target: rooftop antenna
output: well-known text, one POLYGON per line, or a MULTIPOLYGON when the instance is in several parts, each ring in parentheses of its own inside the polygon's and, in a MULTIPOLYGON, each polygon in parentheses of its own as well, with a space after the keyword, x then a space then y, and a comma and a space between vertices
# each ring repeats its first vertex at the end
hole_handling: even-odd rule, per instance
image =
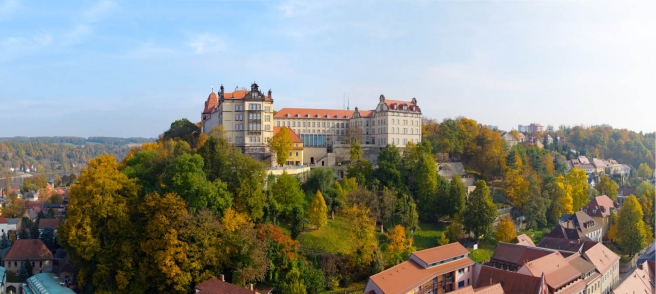
POLYGON ((212 91, 213 93, 213 86, 211 86, 212 91))
POLYGON ((348 99, 347 110, 350 110, 350 96, 348 99))

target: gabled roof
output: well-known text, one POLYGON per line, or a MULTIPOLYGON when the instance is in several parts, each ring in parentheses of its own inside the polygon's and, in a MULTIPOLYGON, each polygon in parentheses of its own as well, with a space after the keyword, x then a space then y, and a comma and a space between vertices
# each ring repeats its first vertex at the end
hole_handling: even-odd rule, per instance
POLYGON ((53 255, 50 251, 40 239, 20 239, 15 241, 6 254, 3 260, 16 260, 23 261, 27 259, 36 261, 37 260, 42 260, 53 259, 53 255))
POLYGON ((303 142, 300 138, 291 128, 285 127, 280 127, 276 126, 273 130, 273 134, 274 136, 283 128, 285 128, 289 131, 292 138, 292 142, 295 143, 303 143, 303 142))
POLYGON ((563 223, 561 225, 567 228, 576 229, 585 234, 601 229, 601 226, 587 214, 582 211, 578 211, 573 214, 563 223))
POLYGON ((212 92, 211 92, 208 97, 205 103, 205 108, 204 106, 203 114, 210 113, 218 104, 218 98, 216 93, 212 92))
POLYGON ((195 290, 200 290, 195 293, 204 294, 252 294, 257 292, 244 288, 234 285, 230 283, 219 280, 215 278, 212 278, 202 283, 195 286, 195 290))
POLYGON ((530 261, 524 265, 536 278, 543 274, 545 275, 547 284, 553 289, 557 289, 578 278, 582 274, 578 270, 571 265, 560 253, 557 251, 543 257, 530 261))
POLYGON ((517 273, 499 269, 483 265, 481 268, 477 281, 476 288, 484 287, 496 284, 500 284, 503 289, 503 292, 507 294, 513 294, 540 293, 541 278, 517 273))
POLYGON ((368 282, 372 282, 385 293, 405 293, 421 285, 430 279, 438 275, 457 270, 465 267, 474 265, 473 261, 467 257, 455 261, 428 268, 423 267, 411 260, 406 261, 370 277, 368 282))
POLYGON ((640 268, 636 268, 633 273, 626 277, 626 279, 618 286, 612 292, 616 294, 655 293, 653 279, 650 280, 649 272, 640 268))
POLYGON ((49 227, 55 230, 57 230, 58 226, 60 225, 61 221, 60 219, 40 219, 39 222, 39 229, 45 229, 43 228, 49 227))
POLYGON ((538 244, 539 247, 548 248, 561 251, 579 252, 583 253, 593 246, 597 244, 597 242, 585 240, 575 240, 559 238, 548 237, 544 237, 538 244))
POLYGON ((546 249, 535 247, 531 247, 523 245, 507 243, 503 242, 499 242, 497 247, 494 252, 490 260, 492 262, 500 262, 513 264, 519 267, 521 267, 525 262, 534 260, 547 255, 553 253, 553 250, 546 249))
POLYGON ((580 253, 576 253, 572 255, 571 255, 566 258, 572 267, 573 267, 579 271, 580 273, 585 274, 596 269, 594 265, 583 258, 580 253))
POLYGON ((449 244, 432 248, 427 249, 413 252, 410 257, 414 256, 428 265, 438 262, 442 261, 446 261, 464 255, 468 255, 469 251, 458 242, 454 242, 449 244))
POLYGON ((603 274, 616 263, 620 260, 620 257, 613 252, 602 244, 598 243, 593 246, 583 253, 586 258, 593 264, 594 264, 598 271, 603 274))
POLYGON ((519 245, 534 247, 536 247, 531 238, 529 237, 525 234, 522 234, 516 237, 517 243, 519 245))
POLYGON ((8 224, 8 221, 5 217, 1 216, 0 217, 0 224, 8 224))
POLYGON ((606 217, 610 216, 610 212, 611 208, 616 209, 620 206, 616 202, 612 201, 607 195, 603 195, 601 196, 597 196, 590 201, 584 208, 587 214, 594 217, 606 217))
POLYGON ((545 237, 558 238, 572 240, 580 240, 591 241, 591 239, 586 236, 580 231, 574 228, 569 228, 564 226, 564 224, 560 224, 547 234, 545 237))

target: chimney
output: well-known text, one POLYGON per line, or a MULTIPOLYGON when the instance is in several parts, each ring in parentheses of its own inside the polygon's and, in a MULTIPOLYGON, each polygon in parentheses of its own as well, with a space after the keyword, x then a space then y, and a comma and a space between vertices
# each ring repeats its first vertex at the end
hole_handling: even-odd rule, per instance
POLYGON ((249 289, 250 291, 254 291, 254 287, 252 283, 249 284, 249 289))
POLYGON ((224 282, 225 282, 225 278, 224 274, 220 274, 220 280, 224 282))

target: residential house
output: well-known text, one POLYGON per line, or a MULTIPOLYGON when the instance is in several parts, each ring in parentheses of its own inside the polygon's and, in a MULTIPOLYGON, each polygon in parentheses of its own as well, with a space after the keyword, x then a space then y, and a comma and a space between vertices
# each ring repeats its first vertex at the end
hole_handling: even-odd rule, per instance
MULTIPOLYGON (((602 241, 602 226, 593 219, 583 211, 578 211, 573 214, 565 221, 560 223, 560 226, 567 229, 575 229, 580 233, 576 235, 583 235, 593 241, 600 242, 602 241)), ((562 237, 567 239, 571 239, 566 235, 561 234, 565 230, 560 230, 557 228, 551 231, 555 231, 554 235, 548 234, 549 237, 562 237)))
POLYGON ((40 233, 47 227, 49 227, 53 229, 55 233, 57 232, 58 228, 62 221, 61 219, 40 219, 38 227, 40 233))
POLYGON ((24 199, 27 201, 38 201, 40 197, 40 192, 38 192, 30 191, 25 194, 24 199))
POLYGON ((536 277, 517 273, 483 265, 479 270, 476 284, 476 288, 484 287, 497 284, 502 286, 503 292, 506 294, 523 294, 527 293, 544 294, 549 294, 550 292, 544 276, 536 277))
MULTIPOLYGON (((502 132, 500 135, 503 140, 507 143, 510 148, 511 146, 511 148, 519 143, 523 142, 524 141, 520 141, 520 137, 519 136, 515 137, 511 132, 502 132)), ((519 133, 517 134, 522 134, 520 133, 519 133)))
POLYGON ((585 285, 583 293, 590 294, 601 294, 602 287, 601 274, 596 271, 596 267, 591 263, 583 258, 580 253, 575 253, 571 255, 564 258, 569 262, 569 264, 580 272, 584 280, 585 285))
POLYGON ((609 228, 610 223, 609 219, 611 211, 615 211, 616 215, 619 211, 619 204, 613 201, 606 195, 596 196, 583 207, 582 210, 603 227, 602 234, 605 235, 609 228))
POLYGON ((504 292, 504 290, 500 283, 496 283, 498 284, 489 285, 474 289, 472 286, 468 286, 464 288, 459 289, 449 293, 454 294, 502 294, 507 293, 509 292, 504 292))
POLYGON ((619 265, 620 257, 600 243, 598 243, 582 253, 586 260, 594 264, 597 270, 602 276, 601 280, 602 284, 601 293, 605 294, 609 294, 613 288, 619 282, 619 265))
POLYGON ((546 233, 545 237, 565 239, 568 240, 574 240, 593 241, 586 236, 583 232, 574 228, 569 228, 562 225, 557 226, 547 234, 546 233))
POLYGON ((623 204, 626 199, 629 196, 635 193, 636 188, 618 188, 617 202, 620 208, 623 204))
POLYGON ((259 294, 259 292, 255 291, 252 284, 250 284, 249 289, 243 288, 227 282, 226 283, 223 275, 221 275, 221 280, 214 278, 212 278, 195 286, 195 293, 200 294, 222 294, 226 293, 235 294, 252 294, 256 293, 259 294))
POLYGON ((274 137, 282 128, 288 129, 287 130, 291 136, 293 144, 292 149, 289 153, 289 157, 287 159, 285 164, 289 166, 298 166, 303 165, 304 160, 303 159, 304 156, 303 151, 303 142, 299 136, 291 128, 285 127, 273 127, 273 133, 274 137))
POLYGON ((7 230, 10 231, 16 231, 20 228, 21 218, 7 218, 7 230))
POLYGON ((28 260, 33 263, 33 273, 51 272, 53 264, 53 256, 51 252, 40 239, 20 239, 15 241, 13 245, 9 249, 3 259, 3 264, 6 269, 17 274, 23 261, 28 260))
POLYGON ((610 166, 609 162, 605 160, 597 158, 593 158, 592 163, 595 167, 596 171, 596 173, 601 174, 605 174, 610 167, 610 166))
POLYGON ((8 220, 2 216, 0 216, 0 238, 3 233, 6 234, 8 234, 9 229, 8 224, 8 220))
POLYGON ((424 250, 413 252, 408 260, 372 276, 368 280, 364 293, 373 293, 377 294, 388 293, 445 293, 464 288, 472 285, 474 263, 468 256, 469 251, 458 243, 453 243, 424 250))
POLYGON ((53 293, 62 294, 74 294, 75 292, 69 288, 62 286, 63 281, 59 280, 58 276, 51 273, 40 273, 34 275, 27 279, 25 285, 24 283, 22 287, 23 293, 32 294, 49 294, 53 293))
POLYGON ((621 176, 627 177, 630 176, 632 168, 629 165, 625 164, 620 164, 617 170, 617 174, 621 176))
POLYGON ((588 250, 594 246, 598 243, 590 240, 573 239, 555 238, 549 237, 545 237, 536 245, 539 247, 562 251, 577 252, 582 253, 588 250))
POLYGON ((536 247, 536 246, 530 237, 529 238, 526 234, 522 234, 518 236, 517 235, 516 240, 518 245, 530 246, 531 247, 536 247))
POLYGON ((636 268, 633 273, 626 278, 620 285, 613 289, 611 293, 615 294, 656 293, 655 283, 656 285, 655 276, 655 264, 653 260, 651 260, 646 263, 636 268))
POLYGON ((555 252, 552 250, 541 248, 503 242, 499 242, 498 245, 490 259, 485 265, 504 270, 515 272, 520 268, 528 261, 537 259, 555 252))
POLYGON ((567 261, 560 252, 556 251, 545 256, 526 262, 522 267, 517 270, 517 273, 527 275, 531 275, 535 277, 544 277, 551 293, 561 292, 561 291, 569 293, 580 293, 584 291, 586 286, 585 277, 581 272, 567 261))

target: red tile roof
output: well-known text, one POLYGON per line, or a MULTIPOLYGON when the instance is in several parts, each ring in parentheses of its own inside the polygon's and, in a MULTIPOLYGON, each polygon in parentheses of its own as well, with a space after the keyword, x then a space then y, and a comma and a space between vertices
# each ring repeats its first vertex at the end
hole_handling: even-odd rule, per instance
POLYGON ((295 143, 303 143, 303 142, 300 138, 291 128, 285 127, 279 127, 275 126, 273 130, 273 134, 274 136, 279 132, 281 128, 285 128, 289 131, 292 138, 292 141, 295 143))
POLYGON ((525 234, 522 234, 516 237, 518 246, 519 245, 529 246, 532 247, 536 247, 531 238, 529 237, 525 234))
POLYGON ((541 278, 498 269, 484 265, 481 268, 477 281, 476 288, 484 287, 499 283, 503 289, 504 293, 509 294, 541 293, 544 292, 539 292, 541 284, 541 278))
POLYGON ((198 285, 194 288, 200 291, 195 293, 203 294, 248 294, 259 293, 254 291, 244 288, 219 280, 215 278, 212 278, 198 285))
POLYGON ((20 239, 15 241, 6 254, 4 260, 19 261, 23 261, 27 259, 34 261, 43 260, 52 260, 53 256, 51 252, 40 239, 20 239))
POLYGON ((278 111, 274 117, 277 118, 287 118, 287 114, 291 118, 297 118, 297 114, 299 118, 306 118, 321 119, 347 119, 351 118, 354 112, 353 110, 345 110, 323 109, 301 108, 283 108, 278 111))
POLYGON ((212 92, 211 92, 208 97, 206 102, 205 103, 205 107, 203 111, 203 114, 210 113, 218 104, 218 98, 216 93, 212 92))
POLYGON ((426 269, 411 260, 406 261, 402 263, 370 277, 369 281, 374 283, 385 293, 405 293, 421 285, 436 276, 474 265, 473 261, 467 257, 458 260, 426 269))
POLYGON ((583 253, 591 263, 594 264, 598 271, 603 274, 611 267, 620 260, 620 257, 613 252, 602 244, 598 243, 583 253))
POLYGON ((8 222, 6 218, 2 216, 0 216, 0 224, 7 224, 8 222))
POLYGON ((61 222, 61 220, 59 219, 40 219, 39 222, 39 229, 43 229, 47 227, 49 227, 55 230, 57 230, 58 227, 61 222))
POLYGON ((616 202, 612 201, 607 195, 603 195, 596 197, 592 200, 584 207, 584 211, 591 216, 602 217, 606 217, 610 216, 610 212, 611 208, 616 209, 620 206, 616 202))
POLYGON ((458 242, 454 242, 449 244, 432 248, 414 252, 410 255, 415 256, 428 265, 437 262, 444 261, 464 255, 468 255, 469 251, 458 242))
POLYGON ((620 294, 651 293, 656 293, 653 285, 653 280, 650 280, 649 274, 644 270, 640 268, 636 268, 619 286, 613 290, 613 293, 620 294))
POLYGON ((524 245, 499 242, 489 262, 499 262, 507 264, 511 264, 519 268, 526 262, 540 258, 553 253, 553 250, 527 246, 524 245))
POLYGON ((581 276, 581 273, 574 267, 558 252, 553 252, 553 253, 526 263, 525 266, 535 277, 539 277, 543 274, 545 275, 547 284, 553 289, 558 289, 581 276))

